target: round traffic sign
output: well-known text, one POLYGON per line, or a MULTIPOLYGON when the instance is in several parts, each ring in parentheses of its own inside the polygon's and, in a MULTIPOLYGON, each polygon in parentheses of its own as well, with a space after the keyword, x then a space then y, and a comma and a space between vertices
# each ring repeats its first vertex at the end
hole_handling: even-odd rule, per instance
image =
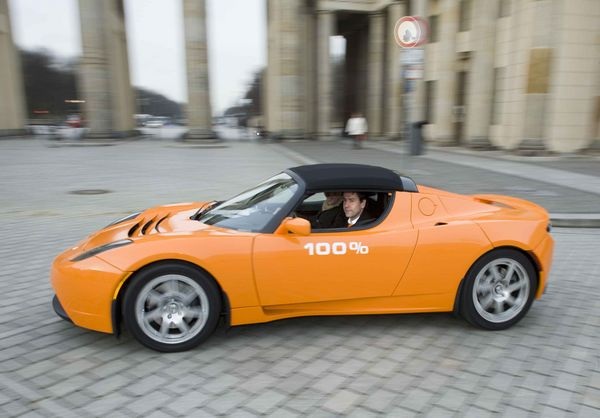
POLYGON ((395 39, 398 44, 399 45, 404 48, 413 48, 421 45, 427 41, 428 31, 428 26, 426 20, 419 16, 404 16, 397 21, 395 26, 394 33, 395 39))

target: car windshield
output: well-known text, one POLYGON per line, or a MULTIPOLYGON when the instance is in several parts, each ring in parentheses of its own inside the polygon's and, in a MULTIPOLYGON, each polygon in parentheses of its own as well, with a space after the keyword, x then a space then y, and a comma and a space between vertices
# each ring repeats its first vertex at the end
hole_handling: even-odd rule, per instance
POLYGON ((219 204, 200 217, 199 221, 209 225, 245 231, 258 232, 265 228, 268 223, 292 197, 298 189, 298 185, 288 174, 282 173, 263 182, 255 187, 219 204))

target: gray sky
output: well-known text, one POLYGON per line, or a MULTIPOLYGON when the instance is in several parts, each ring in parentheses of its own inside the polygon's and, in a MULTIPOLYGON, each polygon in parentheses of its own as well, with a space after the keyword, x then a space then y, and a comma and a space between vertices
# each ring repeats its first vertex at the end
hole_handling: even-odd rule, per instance
MULTIPOLYGON (((219 113, 235 103, 243 95, 255 72, 266 65, 266 0, 206 0, 207 12, 211 98, 213 113, 219 113)), ((182 102, 187 100, 183 33, 182 0, 125 0, 130 68, 132 84, 158 92, 172 99, 182 102)), ((81 44, 78 7, 78 0, 9 0, 14 41, 19 47, 31 50, 44 48, 61 57, 75 57, 81 55, 81 44)))

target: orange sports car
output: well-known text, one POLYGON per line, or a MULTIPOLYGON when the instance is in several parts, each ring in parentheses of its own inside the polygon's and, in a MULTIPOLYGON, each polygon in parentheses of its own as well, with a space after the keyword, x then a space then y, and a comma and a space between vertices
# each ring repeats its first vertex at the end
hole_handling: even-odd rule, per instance
POLYGON ((191 349, 209 337, 222 317, 230 325, 250 324, 307 315, 379 314, 454 311, 476 326, 492 330, 506 329, 519 321, 545 289, 553 251, 548 212, 537 205, 521 199, 496 195, 461 195, 415 184, 410 178, 381 167, 353 164, 318 164, 291 168, 228 200, 160 206, 116 220, 58 256, 52 266, 51 281, 56 293, 52 304, 58 315, 82 327, 118 335, 122 324, 141 344, 156 350, 168 352, 191 349))

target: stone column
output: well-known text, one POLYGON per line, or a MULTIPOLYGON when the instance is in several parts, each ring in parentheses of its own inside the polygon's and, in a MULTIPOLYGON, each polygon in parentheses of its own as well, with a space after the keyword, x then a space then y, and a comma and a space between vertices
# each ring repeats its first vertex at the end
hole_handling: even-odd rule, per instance
POLYGON ((13 42, 11 31, 10 19, 7 0, 0 0, 0 136, 17 135, 24 133, 25 117, 25 101, 21 67, 20 60, 13 42))
MULTIPOLYGON (((525 83, 524 106, 522 118, 522 133, 518 151, 524 154, 534 154, 543 153, 548 147, 548 133, 553 134, 549 128, 565 122, 564 115, 559 115, 563 109, 572 109, 572 102, 565 99, 586 97, 592 84, 593 75, 580 73, 560 74, 567 67, 565 61, 561 62, 556 53, 562 46, 570 52, 584 50, 580 58, 591 57, 598 42, 598 21, 593 10, 584 2, 562 2, 556 3, 550 0, 540 0, 526 5, 525 16, 529 16, 529 30, 525 44, 529 47, 523 73, 525 83), (559 27, 564 35, 557 39, 555 27, 559 27), (552 103, 553 99, 559 99, 558 106, 553 108, 552 103), (558 86, 559 79, 563 86, 558 86), (555 23, 550 26, 547 22, 555 23)), ((585 124, 580 115, 572 115, 567 116, 566 124, 567 130, 559 129, 561 139, 569 141, 582 133, 581 129, 585 124)), ((571 63, 571 68, 583 66, 584 60, 577 60, 571 63)), ((583 148, 583 141, 576 147, 583 148)))
POLYGON ((441 0, 440 6, 439 27, 439 49, 440 53, 439 62, 439 78, 437 82, 437 88, 434 114, 435 116, 435 128, 432 134, 432 141, 439 144, 450 144, 455 143, 458 139, 454 137, 454 120, 453 109, 455 104, 456 84, 456 35, 458 31, 459 19, 459 4, 458 0, 441 0))
POLYGON ((318 11, 317 36, 317 46, 318 50, 317 65, 317 102, 318 106, 317 120, 318 136, 322 137, 326 137, 330 135, 330 128, 332 109, 332 67, 330 59, 329 42, 334 30, 334 14, 329 11, 318 11))
POLYGON ((267 81, 267 128, 275 137, 284 138, 300 138, 305 136, 305 113, 304 76, 302 61, 304 49, 302 33, 302 27, 305 17, 305 11, 302 0, 268 0, 268 58, 267 81))
POLYGON ((548 45, 553 47, 551 55, 553 64, 548 69, 550 94, 547 100, 546 115, 544 126, 545 147, 554 152, 575 152, 587 148, 595 152, 600 150, 600 1, 588 2, 581 0, 571 1, 554 2, 553 22, 561 29, 561 37, 552 36, 548 45))
POLYGON ((187 82, 188 90, 187 119, 189 131, 185 139, 194 140, 204 140, 213 138, 212 127, 212 117, 210 100, 209 77, 207 50, 205 0, 183 0, 187 82))
MULTIPOLYGON (((426 92, 424 79, 420 79, 414 80, 414 89, 411 100, 410 99, 411 106, 408 110, 408 114, 409 122, 414 122, 423 121, 425 118, 425 112, 426 92)), ((411 0, 409 14, 415 16, 419 16, 426 20, 427 20, 429 14, 428 9, 428 0, 411 0)), ((426 63, 424 61, 423 66, 425 67, 426 63)))
POLYGON ((280 118, 278 112, 280 106, 279 99, 279 92, 277 80, 277 76, 278 72, 275 67, 279 61, 279 55, 278 51, 279 39, 278 33, 279 27, 277 16, 278 12, 276 3, 272 0, 268 0, 266 5, 267 7, 267 66, 265 70, 265 79, 263 84, 264 98, 262 105, 263 107, 265 129, 273 135, 280 130, 280 118))
POLYGON ((474 19, 471 37, 474 55, 470 74, 469 87, 467 94, 468 111, 466 115, 466 136, 467 146, 477 148, 486 148, 490 146, 489 133, 491 122, 492 103, 494 92, 494 74, 496 25, 498 5, 497 0, 488 0, 484 2, 479 1, 473 2, 474 12, 474 19))
POLYGON ((122 0, 97 1, 93 0, 79 0, 83 55, 80 68, 80 85, 85 102, 84 106, 85 118, 89 129, 88 138, 116 138, 133 135, 134 131, 134 100, 129 77, 124 11, 122 0))
POLYGON ((393 3, 388 8, 388 22, 387 26, 388 30, 385 35, 387 51, 387 60, 386 64, 387 68, 386 89, 385 96, 386 100, 385 113, 385 136, 389 139, 399 139, 402 132, 402 91, 403 87, 402 80, 402 71, 400 58, 401 52, 401 48, 395 41, 394 35, 392 31, 397 21, 406 14, 406 8, 404 4, 400 3, 393 3))
POLYGON ((318 25, 317 18, 317 14, 309 4, 305 3, 303 7, 305 10, 305 15, 302 34, 305 46, 303 50, 302 68, 304 92, 302 105, 304 110, 304 132, 306 137, 313 138, 318 131, 318 116, 319 110, 317 105, 318 101, 317 77, 318 65, 318 46, 317 29, 318 25))
POLYGON ((384 27, 385 19, 382 12, 376 12, 369 15, 369 50, 368 61, 369 65, 368 70, 368 90, 367 119, 369 130, 369 136, 376 137, 382 135, 382 114, 383 100, 382 96, 383 86, 384 44, 384 27))
POLYGON ((359 55, 358 51, 359 39, 358 34, 354 32, 347 32, 344 34, 346 41, 346 48, 344 72, 344 86, 343 90, 344 98, 344 108, 343 110, 344 124, 347 123, 347 120, 351 113, 357 111, 359 108, 357 102, 357 95, 360 93, 358 87, 359 73, 358 69, 359 55))

